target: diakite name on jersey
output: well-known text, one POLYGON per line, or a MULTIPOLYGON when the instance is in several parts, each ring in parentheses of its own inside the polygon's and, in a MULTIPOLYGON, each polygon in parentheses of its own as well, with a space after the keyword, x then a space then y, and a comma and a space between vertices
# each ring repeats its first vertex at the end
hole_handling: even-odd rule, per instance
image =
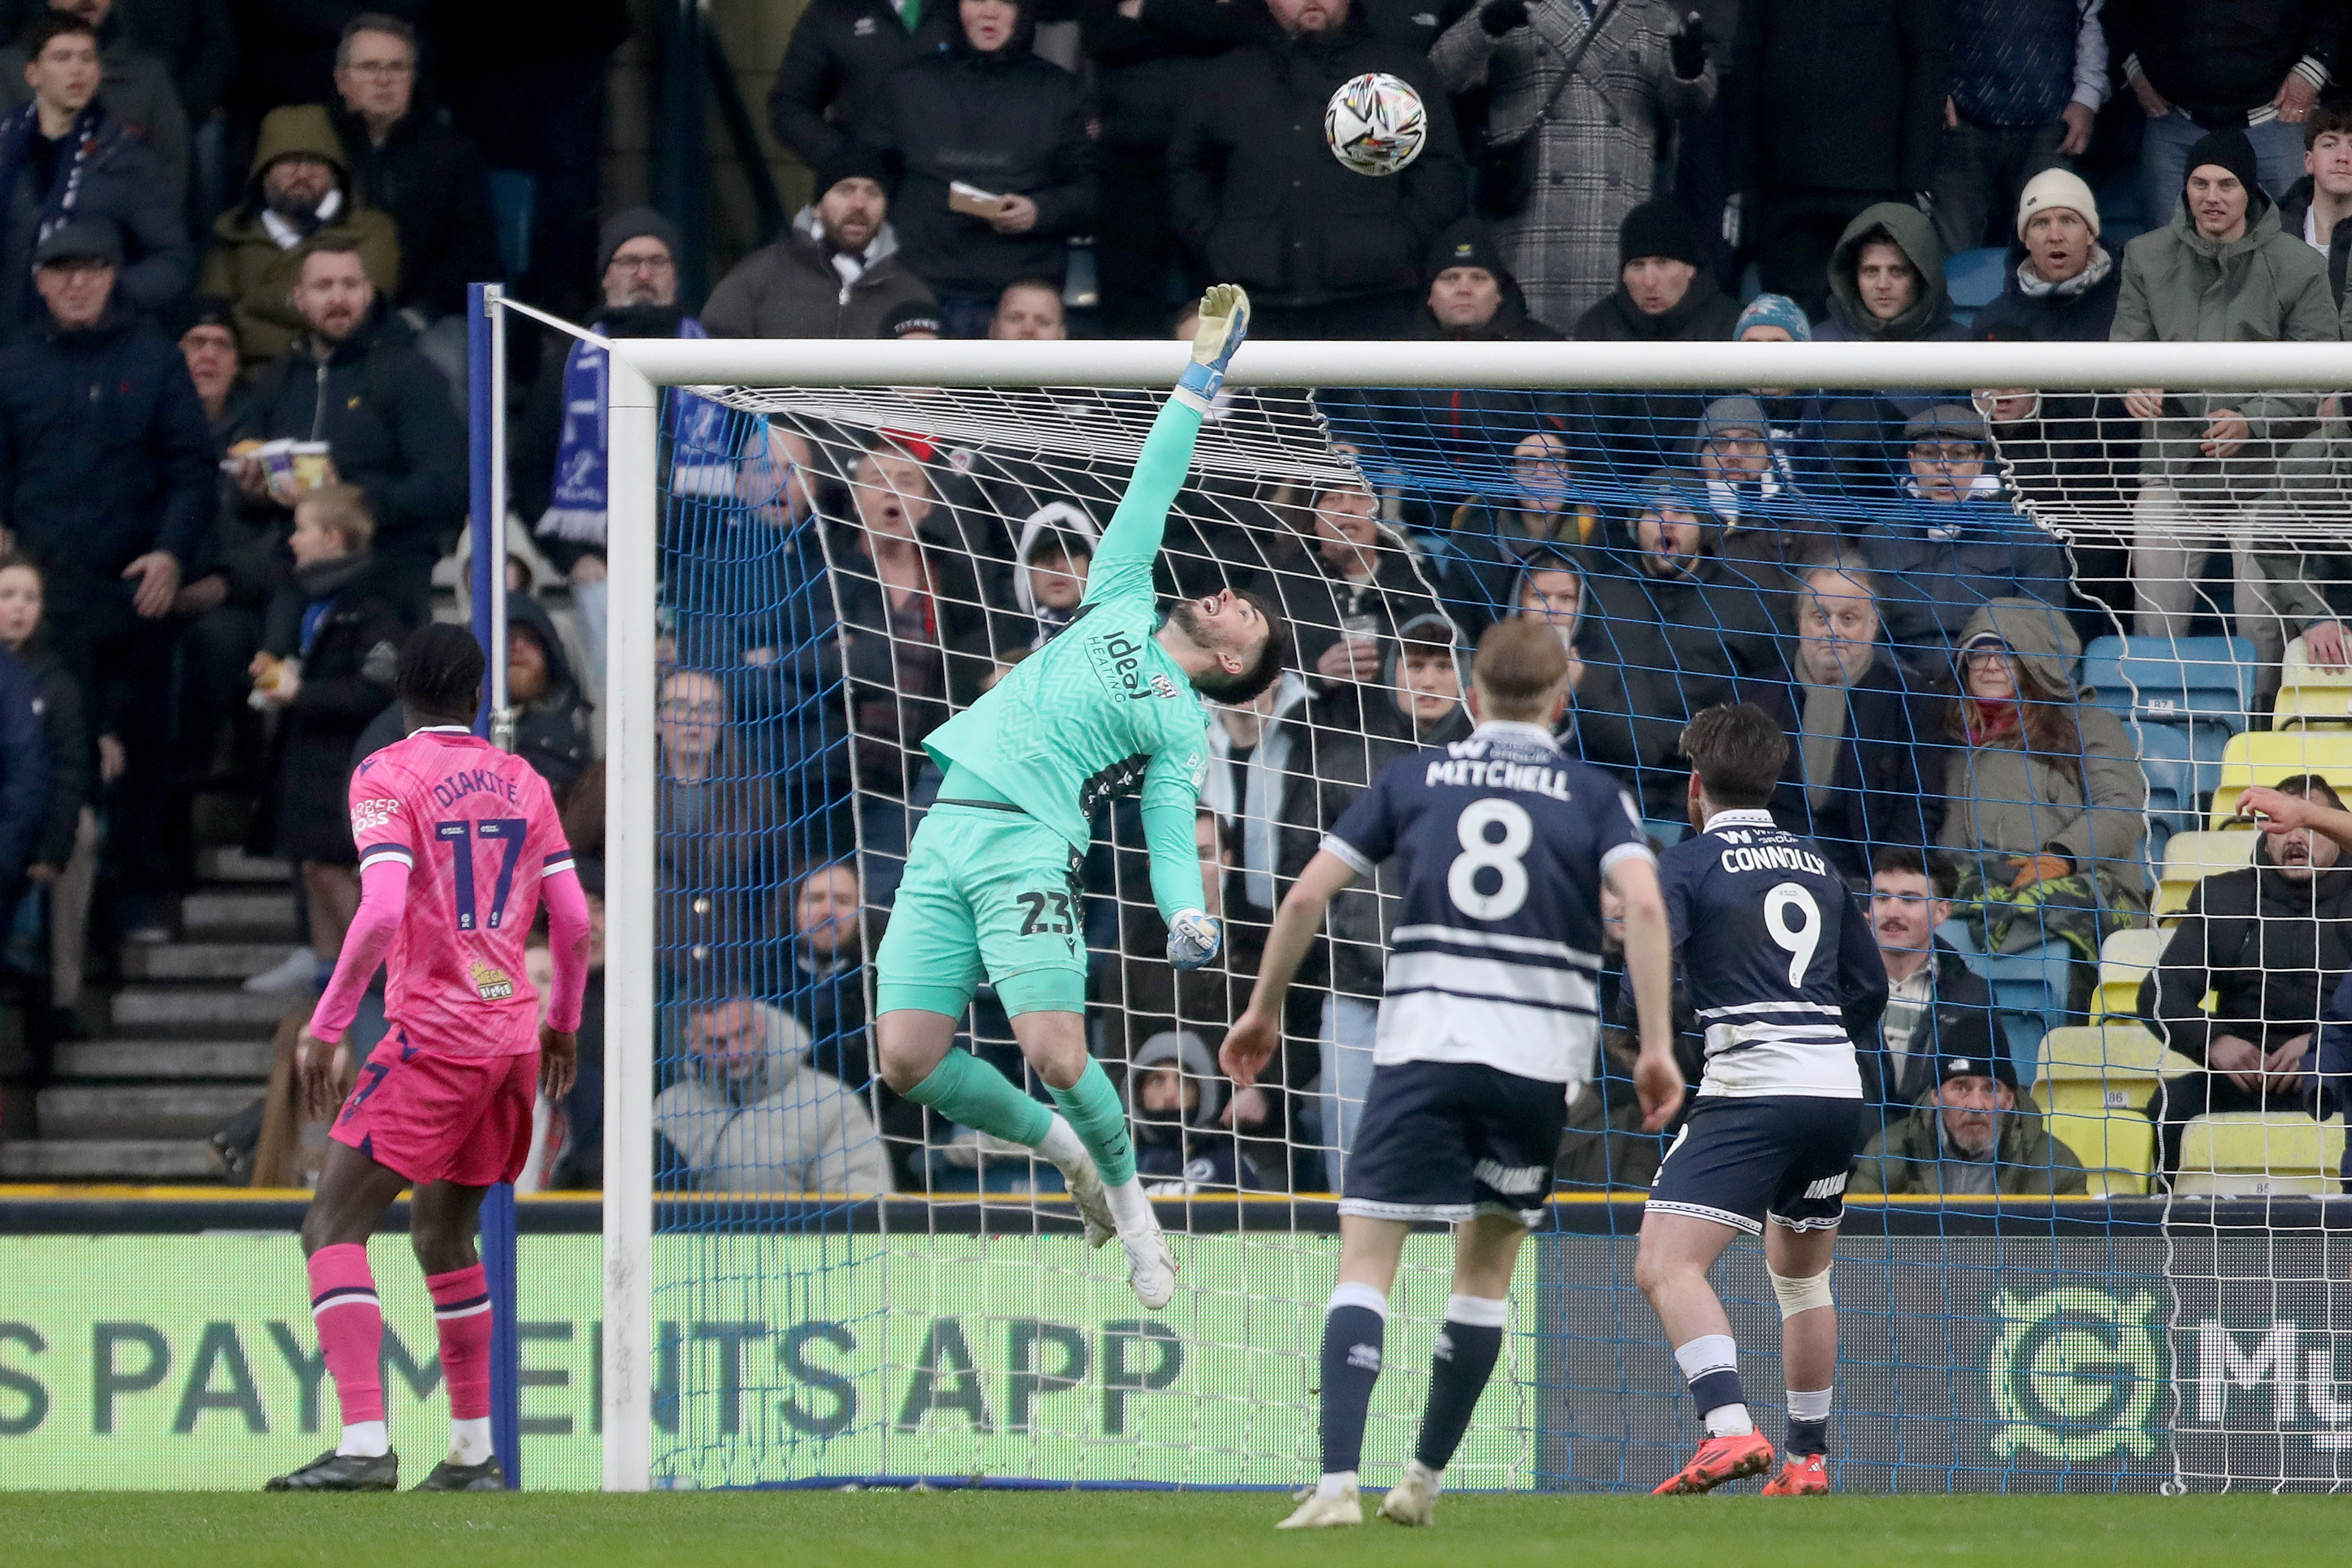
POLYGON ((512 804, 520 805, 519 794, 512 781, 497 771, 487 768, 463 770, 450 774, 433 785, 431 792, 436 804, 446 809, 469 794, 483 792, 495 794, 512 804))
POLYGON ((1563 802, 1570 800, 1566 773, 1559 769, 1531 764, 1455 758, 1433 761, 1428 766, 1425 787, 1444 786, 1510 789, 1541 794, 1563 802))

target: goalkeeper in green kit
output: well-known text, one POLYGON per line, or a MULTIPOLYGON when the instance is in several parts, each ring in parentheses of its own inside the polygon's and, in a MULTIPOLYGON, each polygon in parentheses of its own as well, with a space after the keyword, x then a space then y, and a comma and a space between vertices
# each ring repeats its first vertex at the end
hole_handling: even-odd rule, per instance
POLYGON ((1155 421, 1121 502, 1099 542, 1076 618, 971 707, 929 735, 926 747, 945 772, 939 798, 918 829, 876 964, 880 1070, 893 1090, 959 1124, 1033 1148, 1062 1171, 1094 1247, 1118 1235, 1128 1253, 1131 1283, 1145 1307, 1162 1308, 1173 1294, 1175 1264, 1136 1175, 1124 1104, 1087 1048, 1085 1026, 1087 966, 1078 873, 1099 799, 1142 770, 1141 806, 1155 901, 1169 927, 1168 960, 1184 970, 1209 963, 1223 944, 1219 924, 1206 915, 1194 833, 1199 791, 1207 769, 1207 716, 1200 698, 1244 703, 1276 680, 1288 655, 1288 631, 1273 607, 1255 594, 1229 591, 1176 603, 1162 623, 1151 580, 1169 509, 1185 480, 1196 434, 1247 328, 1248 302, 1241 287, 1222 284, 1206 293, 1189 366, 1155 421), (983 976, 1003 1002, 1024 1055, 1051 1092, 1058 1114, 971 1053, 951 1049, 956 1029, 983 976))

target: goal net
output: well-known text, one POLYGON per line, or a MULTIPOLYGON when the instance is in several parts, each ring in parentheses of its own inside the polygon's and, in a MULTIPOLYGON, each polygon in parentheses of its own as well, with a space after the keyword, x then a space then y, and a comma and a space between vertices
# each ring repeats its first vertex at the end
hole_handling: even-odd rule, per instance
MULTIPOLYGON (((1137 1306, 1117 1247, 1088 1253, 1053 1167, 899 1099, 875 1074, 869 964, 940 770, 921 742, 1065 624, 1181 351, 1171 344, 623 343, 614 350, 605 1479, 610 1487, 883 1483, 1285 1487, 1313 1479, 1318 1346, 1348 1148, 1369 1082, 1396 867, 1340 896, 1290 1001, 1282 1051, 1260 1087, 1238 1092, 1213 1066, 1282 892, 1347 805, 1391 759, 1465 737, 1469 648, 1497 618, 1547 619, 1574 653, 1563 744, 1629 790, 1662 849, 1689 833, 1680 726, 1718 701, 1762 706, 1790 737, 1774 814, 1820 841, 1904 978, 1863 1058, 1866 1103, 1836 1278, 1843 1343, 1831 1454, 1847 1490, 2336 1487, 2352 1463, 2352 1375, 2339 1367, 2352 1302, 2340 1217, 2343 1119, 2302 1045, 2352 958, 2328 848, 2257 857, 2238 792, 2297 778, 2352 786, 2352 679, 2333 629, 2346 579, 2340 350, 2050 345, 1248 345, 1199 442, 1157 573, 1166 599, 1255 587, 1291 619, 1297 667, 1259 702, 1202 713, 1212 747, 1196 842, 1228 949, 1196 975, 1168 968, 1134 798, 1108 790, 1068 896, 1030 912, 1085 943, 1089 1044, 1129 1099, 1141 1165, 1183 1268, 1167 1312, 1137 1306)), ((1631 1102, 1632 1013, 1607 957, 1591 1080, 1571 1099, 1554 1202, 1521 1261, 1506 1353, 1448 1487, 1601 1490, 1655 1485, 1700 1435, 1671 1355, 1631 1271, 1643 1195, 1664 1151, 1631 1102)), ((1435 1228, 1409 1245, 1365 1454, 1370 1485, 1404 1461, 1446 1292, 1451 1243, 1435 1228)), ((1757 1239, 1741 1238, 1718 1272, 1763 1429, 1779 1437, 1779 1323, 1757 1239)), ((985 986, 956 1041, 1042 1096, 985 986)), ((1706 1032, 1683 1005, 1678 1042, 1695 1086, 1706 1032)))

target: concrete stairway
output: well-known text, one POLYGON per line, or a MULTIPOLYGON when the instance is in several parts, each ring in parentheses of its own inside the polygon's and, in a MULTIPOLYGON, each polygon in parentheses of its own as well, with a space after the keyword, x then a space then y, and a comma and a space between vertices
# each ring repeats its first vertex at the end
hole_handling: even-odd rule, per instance
POLYGON ((221 850, 204 852, 202 883, 183 901, 183 939, 171 944, 125 948, 123 986, 106 1007, 85 1009, 108 1019, 98 1040, 60 1047, 55 1081, 37 1097, 37 1136, 0 1145, 0 1180, 216 1183, 224 1173, 206 1139, 213 1129, 260 1095, 270 1071, 273 1032, 285 1013, 305 1005, 298 999, 247 995, 239 982, 282 961, 294 941, 294 908, 285 864, 221 850))

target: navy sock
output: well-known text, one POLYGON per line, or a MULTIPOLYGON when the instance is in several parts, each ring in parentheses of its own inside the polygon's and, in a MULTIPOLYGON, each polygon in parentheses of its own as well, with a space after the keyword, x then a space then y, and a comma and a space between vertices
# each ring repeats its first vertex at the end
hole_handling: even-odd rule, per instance
POLYGON ((1415 1458, 1433 1471, 1443 1471, 1457 1448, 1499 1355, 1508 1304, 1457 1296, 1449 1299, 1446 1319, 1433 1350, 1429 1396, 1415 1450, 1415 1458))
POLYGON ((1358 1470, 1370 1397, 1381 1370, 1385 1328, 1385 1297, 1367 1287, 1343 1284, 1336 1290, 1327 1313, 1322 1355, 1320 1429, 1323 1473, 1328 1475, 1358 1470))
POLYGON ((1792 1418, 1788 1421, 1785 1452, 1791 1457, 1803 1457, 1812 1455, 1825 1455, 1828 1421, 1826 1417, 1817 1420, 1801 1420, 1792 1418))

